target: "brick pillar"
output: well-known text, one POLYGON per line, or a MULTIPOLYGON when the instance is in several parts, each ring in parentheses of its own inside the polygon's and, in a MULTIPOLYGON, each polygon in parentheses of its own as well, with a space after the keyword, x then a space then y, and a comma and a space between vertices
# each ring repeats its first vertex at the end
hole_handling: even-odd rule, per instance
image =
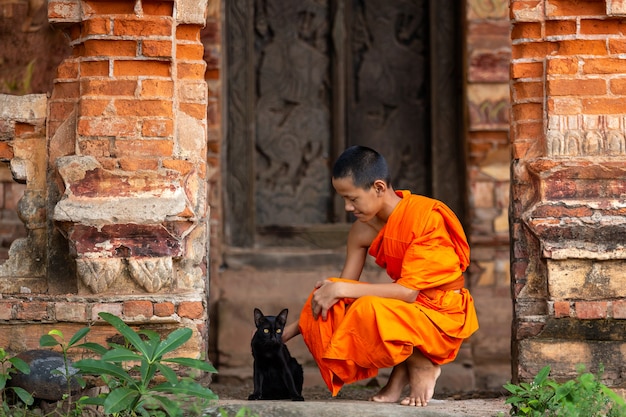
POLYGON ((189 0, 161 1, 105 1, 49 0, 48 20, 68 33, 74 53, 59 66, 49 107, 48 136, 51 212, 55 225, 65 236, 76 265, 78 295, 88 297, 96 294, 100 300, 121 300, 119 311, 126 319, 149 320, 163 310, 156 307, 175 300, 169 317, 179 320, 192 319, 192 326, 200 331, 199 339, 206 339, 206 326, 208 209, 206 180, 207 130, 207 88, 200 32, 205 23, 207 3, 189 0))
POLYGON ((585 364, 588 370, 596 370, 601 363, 605 365, 605 382, 612 386, 622 385, 626 358, 626 323, 623 306, 626 295, 626 167, 626 83, 622 75, 626 72, 625 47, 622 30, 624 13, 618 6, 622 2, 545 0, 541 1, 511 1, 512 37, 511 93, 512 101, 511 139, 512 145, 512 289, 514 300, 513 345, 513 379, 529 380, 546 364, 552 365, 554 376, 568 378, 575 376, 577 364, 585 364))

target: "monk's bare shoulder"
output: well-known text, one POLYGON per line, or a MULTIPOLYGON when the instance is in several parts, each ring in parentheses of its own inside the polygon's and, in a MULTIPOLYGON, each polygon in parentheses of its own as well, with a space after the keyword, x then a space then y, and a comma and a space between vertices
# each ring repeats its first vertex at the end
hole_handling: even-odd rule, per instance
POLYGON ((375 219, 371 221, 365 223, 360 221, 356 221, 351 227, 348 239, 353 245, 361 247, 369 247, 372 242, 384 225, 385 224, 375 219))

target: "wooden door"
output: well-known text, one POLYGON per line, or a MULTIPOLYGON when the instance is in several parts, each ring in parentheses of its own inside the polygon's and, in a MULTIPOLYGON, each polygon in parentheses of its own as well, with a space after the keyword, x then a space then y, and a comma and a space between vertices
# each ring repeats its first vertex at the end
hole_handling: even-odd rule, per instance
POLYGON ((343 242, 348 225, 341 201, 333 193, 329 174, 333 161, 346 146, 359 143, 379 150, 389 162, 394 187, 442 199, 463 218, 464 206, 462 86, 461 6, 454 0, 229 0, 226 4, 226 84, 227 88, 225 162, 225 243, 232 248, 300 247, 314 249, 333 248, 343 242))

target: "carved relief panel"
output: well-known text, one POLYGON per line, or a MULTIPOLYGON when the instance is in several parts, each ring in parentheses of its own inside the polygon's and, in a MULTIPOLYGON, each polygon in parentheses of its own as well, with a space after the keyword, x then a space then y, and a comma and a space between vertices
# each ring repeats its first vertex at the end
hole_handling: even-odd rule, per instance
POLYGON ((394 187, 440 198, 446 193, 453 201, 445 201, 459 213, 463 196, 458 191, 463 181, 458 169, 461 114, 458 110, 458 63, 460 59, 457 22, 461 15, 459 7, 426 0, 307 0, 295 2, 290 0, 234 0, 227 3, 227 122, 225 178, 225 235, 227 244, 237 247, 282 245, 295 235, 308 235, 304 240, 320 246, 310 231, 321 225, 341 224, 347 220, 343 207, 334 194, 330 180, 332 163, 345 147, 355 144, 370 146, 380 151, 390 163, 394 187))

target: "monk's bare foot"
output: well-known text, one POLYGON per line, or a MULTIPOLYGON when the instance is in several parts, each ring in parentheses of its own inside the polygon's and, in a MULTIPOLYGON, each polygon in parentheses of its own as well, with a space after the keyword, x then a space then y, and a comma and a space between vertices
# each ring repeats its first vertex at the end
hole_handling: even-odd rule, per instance
POLYGON ((425 358, 419 351, 415 350, 412 356, 406 362, 410 388, 409 396, 405 397, 400 403, 403 405, 412 406, 423 407, 427 405, 429 400, 433 398, 436 382, 441 372, 440 366, 432 363, 429 359, 425 358))
POLYGON ((368 399, 373 402, 392 403, 397 402, 404 388, 409 382, 408 372, 406 362, 404 362, 394 367, 387 384, 376 394, 368 399))

